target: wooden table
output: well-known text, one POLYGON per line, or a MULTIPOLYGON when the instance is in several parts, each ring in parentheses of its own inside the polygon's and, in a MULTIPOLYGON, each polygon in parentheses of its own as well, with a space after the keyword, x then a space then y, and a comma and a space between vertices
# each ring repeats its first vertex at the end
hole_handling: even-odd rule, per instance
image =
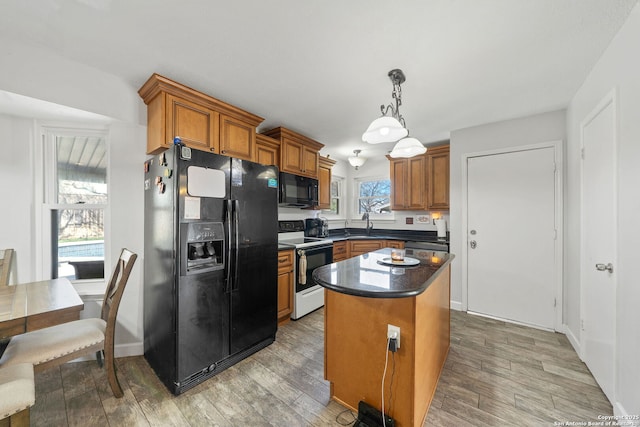
POLYGON ((68 279, 62 278, 0 287, 0 339, 47 327, 79 319, 80 313, 84 307, 83 302, 68 279))

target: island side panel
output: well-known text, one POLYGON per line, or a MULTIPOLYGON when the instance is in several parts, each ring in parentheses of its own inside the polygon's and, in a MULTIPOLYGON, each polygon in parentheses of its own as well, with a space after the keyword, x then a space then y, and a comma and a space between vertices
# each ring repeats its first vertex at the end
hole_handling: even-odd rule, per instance
POLYGON ((416 297, 416 345, 415 388, 416 392, 415 399, 415 407, 413 425, 422 426, 426 417, 434 394, 436 390, 438 381, 447 357, 450 345, 450 267, 447 266, 425 292, 416 297))
MULTIPOLYGON (((387 339, 386 334, 388 323, 401 327, 401 346, 395 356, 396 367, 393 382, 393 402, 390 414, 396 421, 396 427, 412 426, 414 401, 415 337, 415 297, 387 299, 359 297, 325 290, 325 377, 331 384, 331 398, 356 411, 360 399, 379 409, 381 408, 381 383, 385 361, 387 339)), ((388 398, 392 359, 390 354, 385 386, 385 401, 388 398)))

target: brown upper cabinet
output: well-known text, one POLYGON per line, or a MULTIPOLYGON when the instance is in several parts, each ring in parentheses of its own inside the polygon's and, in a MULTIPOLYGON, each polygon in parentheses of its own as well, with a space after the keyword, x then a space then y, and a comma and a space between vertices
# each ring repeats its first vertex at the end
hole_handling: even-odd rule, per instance
POLYGON ((391 168, 390 173, 392 184, 392 210, 425 210, 427 205, 426 181, 426 167, 427 161, 424 156, 416 156, 408 159, 390 159, 390 166, 391 168))
POLYGON ((310 138, 283 127, 278 127, 263 133, 268 136, 280 141, 280 171, 318 179, 318 173, 319 151, 324 145, 310 138))
POLYGON ((450 152, 449 145, 428 148, 427 155, 427 173, 428 203, 427 208, 431 210, 449 210, 450 176, 450 152))
POLYGON ((279 167, 280 153, 280 142, 272 138, 262 134, 256 134, 255 157, 254 155, 255 161, 264 165, 274 165, 279 167))
POLYGON ((165 141, 167 148, 171 145, 175 136, 180 136, 184 144, 196 149, 213 151, 218 152, 219 142, 219 113, 200 105, 182 98, 168 94, 162 94, 153 100, 148 107, 148 137, 153 136, 154 141, 165 141), (158 121, 164 118, 166 125, 154 126, 158 121), (166 135, 160 139, 155 136, 164 130, 166 135), (154 124, 152 129, 152 121, 154 124))
POLYGON ((449 210, 449 145, 428 148, 425 154, 409 158, 396 159, 390 158, 390 178, 392 183, 391 196, 391 210, 449 210))
POLYGON ((171 146, 175 137, 179 136, 184 144, 192 148, 248 160, 254 160, 255 150, 256 127, 264 120, 260 117, 164 77, 154 73, 138 91, 148 108, 147 154, 156 154, 171 146))
POLYGON ((327 157, 319 156, 318 177, 318 209, 329 209, 331 204, 331 180, 332 168, 336 161, 327 157))

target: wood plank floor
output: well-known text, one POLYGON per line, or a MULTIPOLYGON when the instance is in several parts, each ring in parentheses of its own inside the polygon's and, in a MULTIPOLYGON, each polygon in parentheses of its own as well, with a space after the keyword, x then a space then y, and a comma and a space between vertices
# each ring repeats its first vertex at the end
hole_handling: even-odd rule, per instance
MULTIPOLYGON (((143 357, 118 358, 118 372, 125 394, 122 399, 114 398, 107 383, 104 371, 94 362, 71 363, 36 375, 36 402, 31 412, 31 426, 278 426, 283 427, 352 425, 354 416, 343 407, 329 399, 329 385, 323 378, 323 311, 319 310, 299 320, 280 327, 274 344, 179 396, 173 396, 159 381, 143 357)), ((431 426, 550 426, 563 421, 596 421, 598 415, 612 415, 611 406, 564 336, 452 311, 452 342, 450 352, 425 424, 431 426)))

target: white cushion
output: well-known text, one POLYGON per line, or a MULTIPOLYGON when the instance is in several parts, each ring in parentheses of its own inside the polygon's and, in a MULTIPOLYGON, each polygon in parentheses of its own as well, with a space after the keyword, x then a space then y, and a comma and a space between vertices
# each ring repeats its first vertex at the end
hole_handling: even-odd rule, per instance
POLYGON ((35 393, 33 364, 23 363, 7 367, 0 368, 0 419, 3 419, 30 407, 35 403, 35 393))
POLYGON ((96 318, 78 320, 30 332, 12 337, 0 361, 0 367, 12 365, 19 363, 29 363, 36 365, 58 358, 81 349, 89 347, 99 343, 104 342, 106 325, 104 320, 96 318))

